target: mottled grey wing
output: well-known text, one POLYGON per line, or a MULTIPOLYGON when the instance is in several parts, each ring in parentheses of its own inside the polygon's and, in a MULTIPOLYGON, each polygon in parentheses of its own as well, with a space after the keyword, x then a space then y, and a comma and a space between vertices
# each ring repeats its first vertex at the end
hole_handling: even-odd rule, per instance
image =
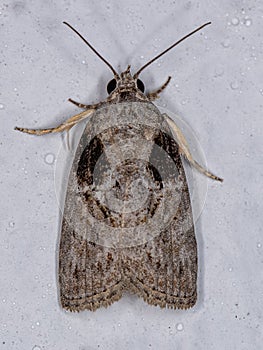
MULTIPOLYGON (((90 123, 94 129, 93 134, 87 127, 82 137, 75 156, 69 179, 64 211, 60 244, 59 263, 59 278, 61 302, 63 307, 72 311, 77 311, 85 309, 94 310, 101 306, 106 306, 119 299, 125 289, 135 292, 151 304, 176 308, 188 308, 196 302, 197 255, 189 193, 177 145, 164 125, 166 132, 149 125, 142 124, 138 121, 132 124, 127 120, 125 125, 113 126, 97 131, 99 123, 90 123)), ((130 105, 124 105, 121 114, 113 113, 109 116, 136 117, 130 105)), ((159 114, 149 107, 148 115, 154 115, 157 123, 159 114)), ((93 118, 106 117, 101 113, 93 118)))
POLYGON ((116 253, 112 249, 97 245, 88 241, 75 232, 73 228, 68 225, 67 221, 63 219, 62 234, 60 242, 59 261, 59 274, 60 298, 62 307, 71 311, 80 311, 86 309, 93 311, 102 306, 107 306, 121 298, 122 294, 122 287, 120 270, 118 266, 120 262, 116 258, 116 253))
MULTIPOLYGON (((178 172, 174 172, 173 168, 169 167, 166 160, 159 159, 158 169, 165 168, 165 175, 161 179, 153 173, 157 182, 161 182, 163 186, 173 178, 181 183, 178 195, 178 204, 174 209, 174 214, 168 226, 153 238, 144 244, 129 248, 125 250, 125 256, 123 264, 127 278, 127 288, 132 290, 150 304, 157 305, 161 307, 178 308, 187 308, 191 307, 195 304, 197 296, 196 286, 197 276, 197 248, 194 230, 194 225, 191 207, 191 203, 186 178, 176 143, 167 133, 161 131, 155 137, 154 142, 166 152, 175 164, 178 172)), ((151 156, 156 164, 156 157, 153 151, 151 156)), ((165 198, 163 199, 169 202, 171 198, 165 198)))
POLYGON ((94 204, 89 196, 90 189, 94 181, 94 168, 98 159, 103 153, 103 145, 99 138, 95 138, 90 141, 86 139, 87 137, 87 131, 85 131, 80 141, 73 163, 69 179, 63 217, 59 251, 59 276, 60 298, 62 307, 71 311, 80 311, 86 309, 94 311, 101 306, 107 306, 121 297, 122 293, 121 274, 119 266, 120 262, 118 253, 113 248, 102 245, 95 244, 96 240, 96 234, 93 229, 90 212, 95 209, 93 215, 97 215, 97 219, 104 216, 103 210, 94 204), (84 188, 89 189, 84 192, 84 188))

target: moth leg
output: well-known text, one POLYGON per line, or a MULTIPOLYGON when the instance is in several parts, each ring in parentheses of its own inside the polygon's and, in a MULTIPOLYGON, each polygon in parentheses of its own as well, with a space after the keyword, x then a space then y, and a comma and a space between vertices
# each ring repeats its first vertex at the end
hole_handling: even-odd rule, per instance
POLYGON ((71 117, 63 123, 57 126, 57 127, 46 129, 30 129, 18 127, 15 127, 15 130, 25 133, 37 135, 39 136, 50 133, 63 132, 61 131, 69 130, 75 125, 86 118, 93 112, 96 110, 94 109, 89 109, 71 117))
POLYGON ((80 108, 89 109, 95 109, 102 105, 103 102, 100 102, 96 104, 90 105, 83 104, 79 102, 72 100, 74 99, 69 98, 68 101, 72 103, 78 107, 80 108))
POLYGON ((158 98, 159 98, 159 94, 166 88, 169 83, 171 79, 171 76, 169 76, 166 82, 158 89, 154 91, 149 93, 146 95, 150 101, 152 101, 158 98))
POLYGON ((164 113, 165 118, 172 130, 174 132, 178 142, 179 146, 179 152, 183 155, 184 155, 190 164, 194 167, 201 173, 212 179, 222 182, 223 182, 223 179, 213 174, 207 170, 202 167, 198 162, 194 160, 191 154, 186 140, 184 136, 179 128, 174 121, 165 114, 164 113))

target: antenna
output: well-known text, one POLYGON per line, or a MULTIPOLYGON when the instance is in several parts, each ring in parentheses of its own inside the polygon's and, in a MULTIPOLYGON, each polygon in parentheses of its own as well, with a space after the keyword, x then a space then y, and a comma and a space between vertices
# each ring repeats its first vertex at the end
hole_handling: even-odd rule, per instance
POLYGON ((64 21, 63 23, 66 25, 78 35, 90 48, 106 65, 110 68, 113 73, 115 77, 115 78, 119 78, 119 76, 118 74, 109 62, 101 55, 98 52, 81 34, 74 28, 68 23, 64 21))
POLYGON ((204 24, 188 34, 175 43, 159 54, 152 59, 143 66, 134 74, 134 78, 136 79, 142 71, 143 70, 151 64, 156 60, 160 58, 163 55, 173 48, 181 42, 192 35, 206 26, 212 23, 210 22, 208 22, 204 24))

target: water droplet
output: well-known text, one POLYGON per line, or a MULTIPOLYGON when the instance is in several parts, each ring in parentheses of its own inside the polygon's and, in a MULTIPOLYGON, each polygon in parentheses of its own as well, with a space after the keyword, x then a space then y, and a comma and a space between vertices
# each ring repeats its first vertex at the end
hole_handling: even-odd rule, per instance
POLYGON ((234 19, 233 17, 231 21, 232 25, 237 26, 239 23, 239 19, 236 17, 234 17, 234 19))
POLYGON ((86 61, 84 60, 82 60, 82 64, 86 64, 86 61))
POLYGON ((257 245, 258 248, 262 248, 260 247, 262 246, 260 242, 258 242, 257 245))
POLYGON ((0 110, 3 110, 4 108, 4 104, 0 104, 0 110))
POLYGON ((261 89, 259 90, 261 95, 263 95, 263 89, 261 89))
POLYGON ((15 93, 17 90, 16 86, 14 89, 15 93))
POLYGON ((9 223, 9 227, 13 228, 15 226, 15 222, 11 221, 9 223))
POLYGON ((234 271, 233 270, 232 266, 231 268, 230 266, 228 270, 230 271, 228 272, 230 272, 234 271))
POLYGON ((45 163, 50 165, 54 164, 55 158, 54 154, 52 153, 47 153, 45 156, 45 163))
POLYGON ((32 350, 41 350, 41 347, 37 345, 33 346, 32 350))
POLYGON ((144 59, 144 56, 142 55, 139 57, 142 59, 144 59))
POLYGON ((236 151, 232 151, 232 155, 236 155, 236 151))
POLYGON ((228 48, 230 45, 230 40, 229 39, 225 39, 222 43, 222 45, 224 48, 228 48))
POLYGON ((247 19, 246 18, 244 22, 245 26, 249 27, 250 25, 251 27, 252 21, 252 20, 248 18, 247 19))
POLYGON ((36 275, 34 276, 35 280, 38 280, 40 278, 38 277, 40 276, 36 275))
POLYGON ((40 326, 40 322, 38 320, 36 323, 37 326, 40 326))
POLYGON ((234 81, 230 83, 231 88, 234 90, 238 89, 239 86, 237 81, 234 81))
POLYGON ((215 70, 214 77, 219 77, 223 75, 224 74, 224 70, 223 67, 217 67, 215 70))
POLYGON ((6 301, 6 299, 2 299, 2 302, 5 303, 6 301))
POLYGON ((192 4, 191 1, 188 1, 185 5, 185 7, 187 10, 191 8, 192 4))
POLYGON ((176 326, 176 328, 178 331, 182 331, 184 328, 183 324, 182 323, 178 323, 176 326))

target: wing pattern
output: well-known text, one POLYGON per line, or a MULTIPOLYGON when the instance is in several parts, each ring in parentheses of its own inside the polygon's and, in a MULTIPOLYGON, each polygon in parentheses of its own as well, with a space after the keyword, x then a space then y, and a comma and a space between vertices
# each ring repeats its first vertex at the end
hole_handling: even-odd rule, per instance
POLYGON ((102 306, 107 306, 121 298, 124 291, 134 292, 150 304, 173 308, 190 308, 196 303, 197 252, 190 198, 186 179, 177 144, 171 135, 162 115, 151 103, 148 112, 152 119, 150 123, 143 123, 142 110, 137 110, 129 104, 122 104, 122 115, 124 122, 120 125, 109 125, 92 133, 88 125, 85 130, 78 146, 69 179, 62 224, 59 255, 59 279, 61 303, 63 307, 72 311, 79 311, 84 309, 95 310, 102 306))

